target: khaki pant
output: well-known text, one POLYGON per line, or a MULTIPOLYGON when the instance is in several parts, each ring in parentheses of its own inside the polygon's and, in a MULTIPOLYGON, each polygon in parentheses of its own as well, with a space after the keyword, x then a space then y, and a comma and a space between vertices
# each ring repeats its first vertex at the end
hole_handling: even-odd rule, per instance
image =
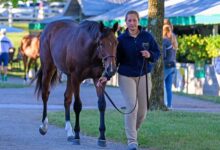
MULTIPOLYGON (((122 94, 125 101, 126 107, 126 112, 130 112, 134 107, 137 100, 137 104, 135 110, 130 114, 126 114, 125 117, 125 130, 128 142, 128 144, 133 142, 137 143, 137 131, 144 120, 146 116, 147 111, 146 86, 146 80, 145 76, 141 76, 140 79, 139 83, 138 84, 139 77, 128 77, 121 75, 119 75, 119 86, 122 94)), ((150 96, 151 90, 152 89, 151 76, 149 72, 148 77, 148 96, 150 96)))

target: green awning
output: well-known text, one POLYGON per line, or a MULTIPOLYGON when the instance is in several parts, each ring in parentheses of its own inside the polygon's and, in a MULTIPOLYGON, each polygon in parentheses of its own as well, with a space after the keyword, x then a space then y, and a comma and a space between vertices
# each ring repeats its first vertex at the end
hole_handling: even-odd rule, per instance
MULTIPOLYGON (((184 25, 182 26, 188 25, 205 24, 220 24, 220 15, 216 15, 208 16, 199 15, 197 16, 183 16, 173 17, 169 17, 169 19, 173 25, 184 25)), ((107 26, 113 26, 114 23, 117 22, 121 25, 125 25, 125 21, 123 18, 122 20, 118 20, 104 21, 104 24, 107 26)), ((148 19, 146 18, 141 18, 140 21, 140 25, 146 27, 148 24, 148 19)))

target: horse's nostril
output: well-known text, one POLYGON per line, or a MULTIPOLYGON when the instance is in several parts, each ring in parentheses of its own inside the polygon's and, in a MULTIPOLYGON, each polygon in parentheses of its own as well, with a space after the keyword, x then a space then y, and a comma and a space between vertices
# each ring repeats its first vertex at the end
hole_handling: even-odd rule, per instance
POLYGON ((107 71, 108 75, 113 76, 116 72, 116 67, 111 65, 107 68, 107 71))

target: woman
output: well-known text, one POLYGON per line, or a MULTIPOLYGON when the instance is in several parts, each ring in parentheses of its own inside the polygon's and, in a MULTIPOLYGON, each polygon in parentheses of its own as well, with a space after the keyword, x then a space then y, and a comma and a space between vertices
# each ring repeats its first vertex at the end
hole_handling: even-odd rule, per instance
MULTIPOLYGON (((119 86, 126 104, 126 109, 128 113, 135 107, 134 111, 129 114, 125 114, 125 130, 127 138, 128 146, 128 150, 134 150, 138 149, 137 132, 140 127, 146 116, 148 104, 147 105, 146 82, 146 73, 148 77, 148 95, 150 98, 151 86, 152 88, 151 82, 151 78, 150 73, 152 69, 152 63, 156 62, 160 56, 159 48, 156 42, 150 33, 142 29, 139 25, 139 14, 135 11, 128 11, 125 17, 127 28, 124 33, 119 36, 118 39, 119 42, 117 52, 118 71, 119 75, 119 86)), ((100 86, 107 81, 107 77, 101 77, 97 85, 100 86)))
POLYGON ((172 43, 173 35, 172 30, 170 26, 171 25, 164 25, 163 28, 163 43, 164 61, 164 80, 166 97, 165 98, 165 105, 169 108, 167 109, 172 109, 172 82, 173 76, 175 72, 176 68, 176 51, 172 43))
POLYGON ((159 47, 154 39, 151 34, 144 30, 139 25, 139 14, 135 11, 130 11, 126 13, 125 19, 127 27, 126 31, 118 37, 119 44, 118 45, 117 55, 119 79, 119 86, 126 104, 126 109, 128 113, 131 110, 135 107, 133 112, 125 115, 125 130, 127 138, 128 146, 128 150, 133 150, 138 149, 137 132, 140 127, 146 116, 147 110, 146 77, 146 73, 148 77, 148 96, 150 96, 151 88, 152 87, 151 82, 151 78, 150 73, 152 69, 152 63, 155 63, 158 59, 160 55, 159 47))
POLYGON ((169 20, 170 19, 165 18, 164 21, 164 25, 169 25, 171 29, 172 32, 171 41, 172 44, 174 49, 177 50, 178 48, 178 44, 176 36, 173 32, 173 26, 169 20))

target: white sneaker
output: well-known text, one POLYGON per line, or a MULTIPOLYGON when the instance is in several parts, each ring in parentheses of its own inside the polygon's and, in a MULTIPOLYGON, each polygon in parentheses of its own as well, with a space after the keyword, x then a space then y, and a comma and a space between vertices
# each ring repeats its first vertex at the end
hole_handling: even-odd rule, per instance
POLYGON ((171 107, 168 107, 169 112, 170 111, 174 110, 173 109, 172 105, 171 107))
POLYGON ((128 150, 138 150, 138 144, 136 143, 129 143, 128 146, 128 150))

